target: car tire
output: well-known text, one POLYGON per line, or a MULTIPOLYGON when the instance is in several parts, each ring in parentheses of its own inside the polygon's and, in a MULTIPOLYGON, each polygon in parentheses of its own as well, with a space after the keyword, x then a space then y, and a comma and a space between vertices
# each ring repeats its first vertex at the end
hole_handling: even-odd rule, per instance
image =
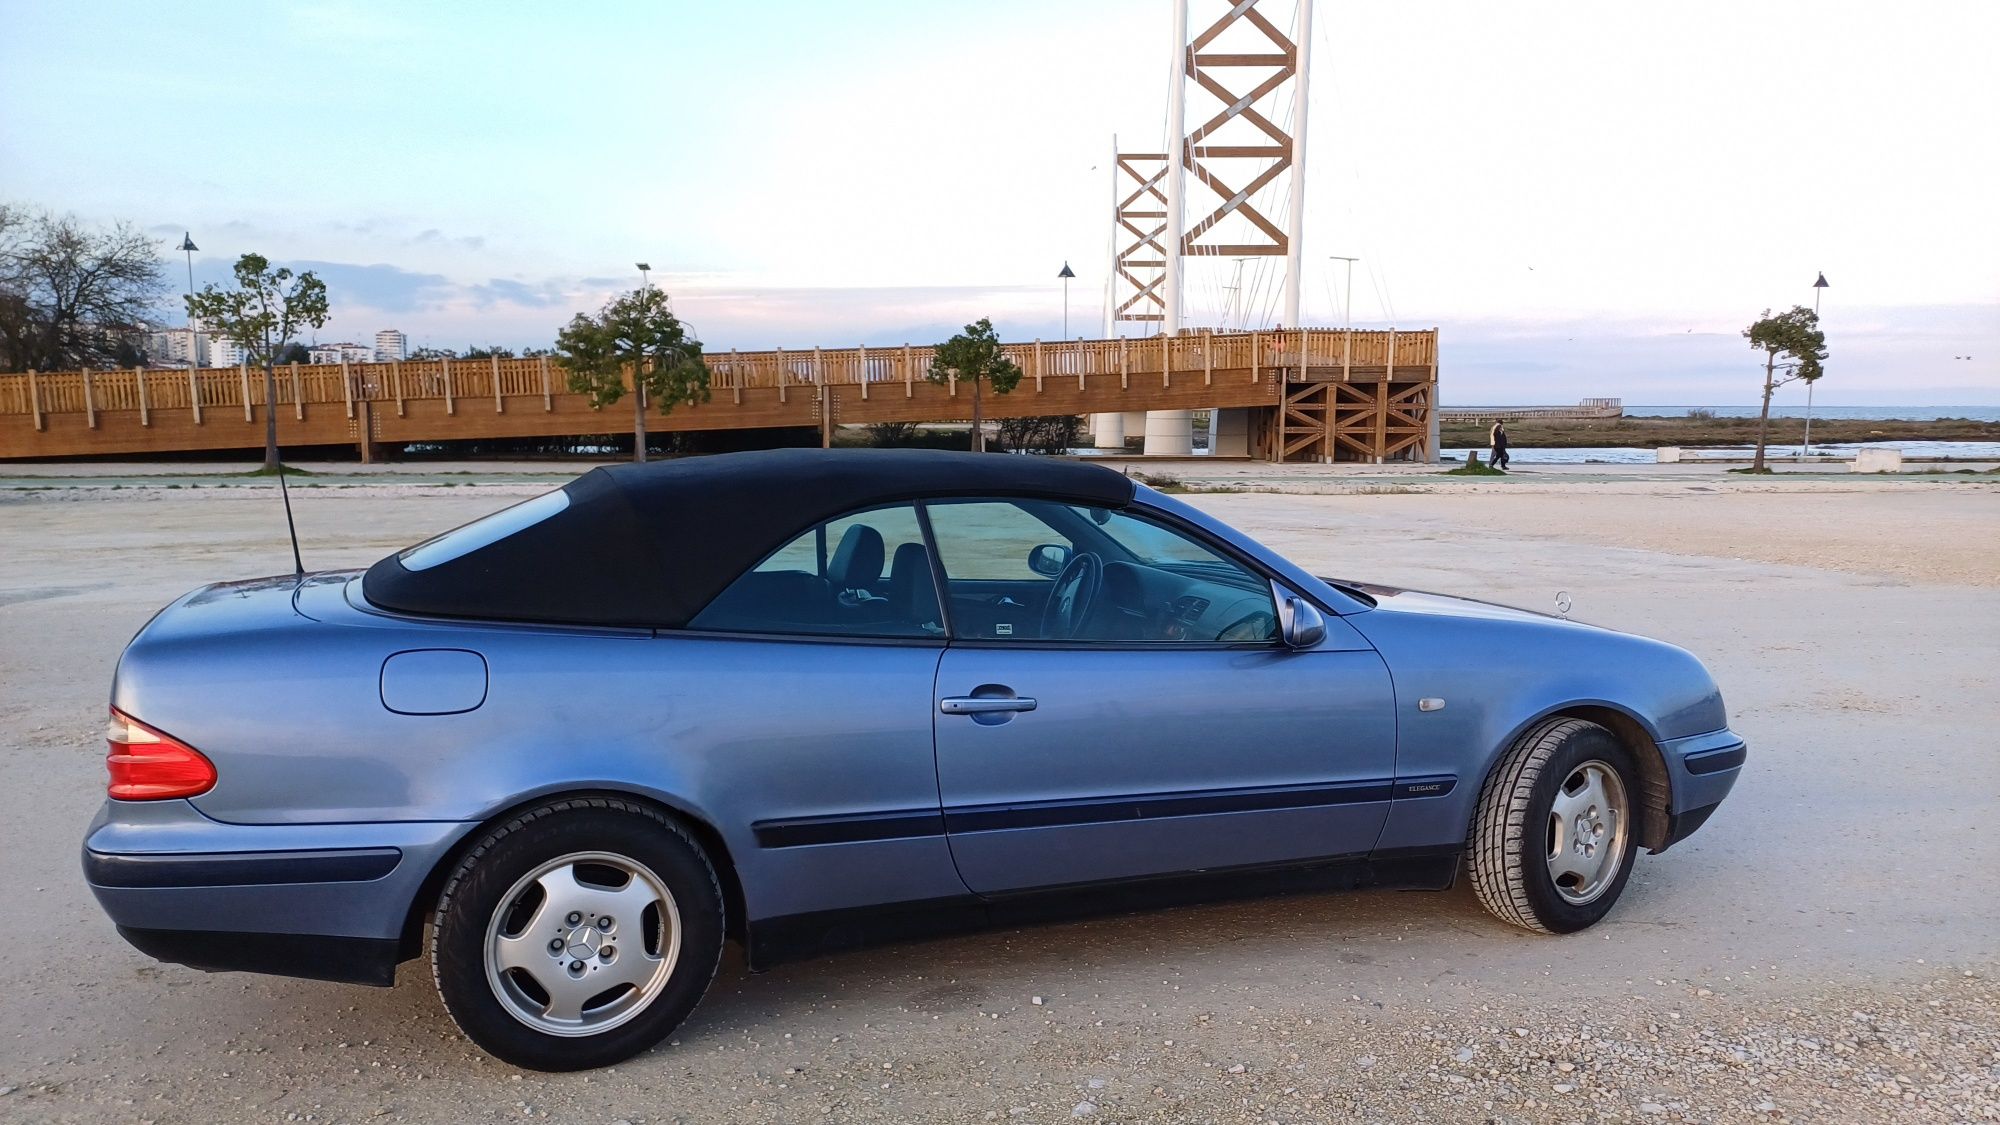
POLYGON ((568 1071, 611 1065, 654 1046, 681 1023, 705 993, 718 966, 725 930, 723 898, 713 865, 699 844, 671 817, 647 805, 615 798, 571 798, 532 807, 489 830, 465 853, 444 885, 431 924, 433 977, 445 1008, 459 1028, 479 1047, 508 1063, 543 1071, 568 1071))
POLYGON ((1629 750, 1605 727, 1583 720, 1562 717, 1537 724, 1518 739, 1491 772, 1482 789, 1467 843, 1470 880, 1480 902, 1499 919, 1540 933, 1570 933, 1591 926, 1611 910, 1629 878, 1637 852, 1639 775, 1629 750))

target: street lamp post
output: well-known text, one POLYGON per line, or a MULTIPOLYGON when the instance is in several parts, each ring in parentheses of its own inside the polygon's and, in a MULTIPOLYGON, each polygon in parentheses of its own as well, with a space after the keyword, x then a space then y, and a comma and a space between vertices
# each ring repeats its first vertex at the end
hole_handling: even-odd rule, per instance
MULTIPOLYGON (((635 461, 642 463, 646 460, 646 436, 644 426, 644 415, 648 405, 645 385, 642 376, 643 359, 634 357, 633 374, 635 413, 635 461)), ((642 292, 650 293, 649 262, 635 262, 635 267, 642 273, 642 292)))
MULTIPOLYGON (((1804 430, 1804 435, 1800 460, 1810 456, 1810 431, 1812 416, 1812 406, 1815 380, 1808 380, 1808 402, 1804 430)), ((1817 321, 1822 291, 1830 285, 1820 271, 1813 286, 1815 290, 1815 298, 1814 313, 1817 321)))
POLYGON ((1075 276, 1066 260, 1058 276, 1063 282, 1063 337, 1066 341, 1069 336, 1069 283, 1075 276))
POLYGON ((1329 256, 1329 260, 1340 260, 1346 263, 1346 277, 1343 294, 1344 306, 1343 316, 1344 334, 1343 363, 1343 381, 1348 380, 1351 369, 1351 344, 1352 340, 1351 317, 1352 265, 1360 259, 1355 257, 1329 256))
MULTIPOLYGON (((199 248, 191 241, 191 232, 184 232, 184 239, 180 248, 186 253, 189 298, 191 303, 195 295, 191 261, 192 255, 199 248)), ((189 352, 188 363, 190 368, 198 367, 198 335, 191 306, 188 313, 189 343, 189 352)))

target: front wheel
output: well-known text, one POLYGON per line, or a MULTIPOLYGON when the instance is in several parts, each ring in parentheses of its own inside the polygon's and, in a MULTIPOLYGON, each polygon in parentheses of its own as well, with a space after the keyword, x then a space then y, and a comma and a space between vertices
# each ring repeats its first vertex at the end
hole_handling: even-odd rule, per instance
POLYGON ((1468 847, 1471 882, 1482 904, 1497 917, 1522 927, 1548 933, 1572 933, 1594 924, 1611 910, 1629 878, 1637 847, 1637 772, 1630 752, 1603 726, 1577 719, 1555 719, 1537 725, 1519 738, 1485 782, 1474 818, 1468 847))
POLYGON ((482 836, 447 880, 433 920, 433 974, 446 1009, 463 1032, 484 1050, 510 1063, 539 1070, 564 1071, 611 1065, 655 1045, 679 1024, 704 994, 719 962, 724 932, 722 898, 712 866, 700 847, 672 820, 651 807, 609 797, 559 800, 523 812, 482 836))

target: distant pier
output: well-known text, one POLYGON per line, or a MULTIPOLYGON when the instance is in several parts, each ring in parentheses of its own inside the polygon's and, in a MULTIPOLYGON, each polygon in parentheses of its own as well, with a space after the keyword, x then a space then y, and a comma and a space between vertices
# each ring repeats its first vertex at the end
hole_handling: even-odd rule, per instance
POLYGON ((1574 406, 1500 406, 1440 407, 1437 412, 1442 422, 1475 422, 1516 421, 1530 419, 1602 419, 1623 417, 1622 398, 1584 398, 1574 406))

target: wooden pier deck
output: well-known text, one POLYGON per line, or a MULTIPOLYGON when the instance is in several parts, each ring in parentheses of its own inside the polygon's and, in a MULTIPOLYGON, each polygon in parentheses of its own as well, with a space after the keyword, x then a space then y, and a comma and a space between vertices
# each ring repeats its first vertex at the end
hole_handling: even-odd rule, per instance
MULTIPOLYGON (((1437 376, 1437 332, 1312 329, 1010 344, 1006 349, 1025 374, 1013 394, 982 396, 988 418, 1126 411, 1243 408, 1249 410, 1251 453, 1273 461, 1429 459, 1437 376)), ((275 408, 280 444, 288 448, 355 444, 364 452, 418 442, 630 433, 629 405, 597 409, 569 389, 560 362, 545 357, 285 366, 278 369, 275 408)), ((244 368, 0 373, 0 461, 262 448, 266 405, 261 371, 244 368)), ((842 424, 970 419, 968 388, 927 382, 932 347, 902 346, 708 353, 712 398, 648 416, 655 432, 816 426, 825 434, 842 424)))

